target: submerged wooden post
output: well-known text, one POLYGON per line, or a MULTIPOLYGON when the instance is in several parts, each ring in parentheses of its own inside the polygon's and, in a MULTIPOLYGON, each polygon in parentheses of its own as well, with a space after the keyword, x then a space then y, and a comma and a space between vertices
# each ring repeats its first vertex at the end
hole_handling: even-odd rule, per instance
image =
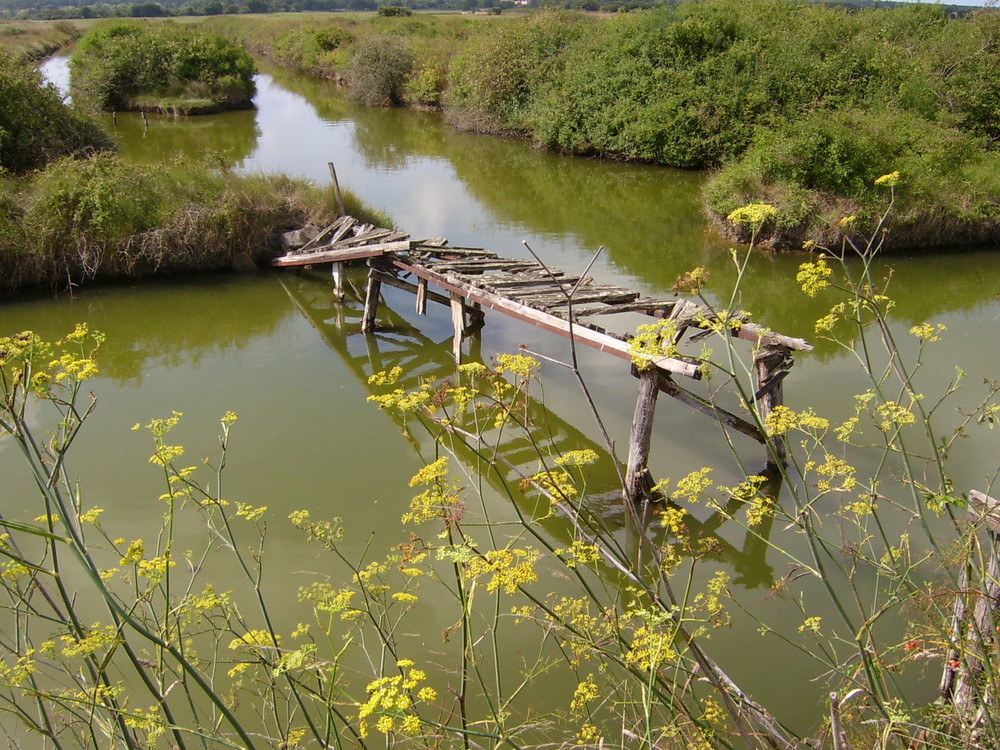
POLYGON ((342 194, 336 172, 333 162, 328 162, 328 167, 332 180, 335 191, 339 213, 341 217, 346 215, 345 207, 342 194))
POLYGON ((344 299, 343 278, 343 262, 334 262, 332 265, 332 274, 334 285, 334 293, 335 297, 338 301, 342 301, 344 299))
POLYGON ((656 401, 659 390, 659 371, 655 368, 651 367, 639 373, 639 389, 630 436, 625 493, 629 501, 638 502, 651 497, 654 483, 647 467, 648 462, 656 401))
POLYGON ((465 305, 464 300, 461 295, 451 292, 450 296, 451 304, 452 321, 454 326, 453 353, 456 363, 461 363, 461 345, 465 329, 465 305))
POLYGON ((369 269, 364 310, 361 325, 361 330, 364 334, 374 329, 376 318, 380 292, 381 282, 378 276, 378 272, 374 265, 369 262, 369 269))
POLYGON ((428 282, 425 278, 418 278, 416 294, 416 313, 419 315, 426 315, 427 286, 428 282))
MULTIPOLYGON (((754 354, 754 370, 756 391, 754 397, 758 406, 761 422, 765 421, 775 408, 783 404, 783 388, 782 383, 793 363, 790 348, 779 345, 762 348, 754 354)), ((785 446, 780 437, 772 437, 768 448, 767 465, 784 467, 787 462, 785 446)))

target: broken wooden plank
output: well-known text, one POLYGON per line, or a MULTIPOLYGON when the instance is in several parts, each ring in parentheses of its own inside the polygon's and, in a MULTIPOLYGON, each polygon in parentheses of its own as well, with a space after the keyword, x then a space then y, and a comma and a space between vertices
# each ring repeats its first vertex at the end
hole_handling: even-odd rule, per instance
POLYGON ((311 240, 301 247, 297 252, 307 252, 311 248, 319 245, 325 241, 328 236, 345 226, 348 228, 355 223, 354 217, 346 216, 342 216, 329 225, 311 240))
POLYGON ((571 304, 602 302, 609 304, 632 301, 639 296, 638 292, 625 289, 602 290, 587 288, 585 292, 578 291, 571 300, 566 294, 534 295, 514 296, 519 302, 543 309, 558 307, 567 307, 571 304))
POLYGON ((335 233, 331 236, 330 241, 332 243, 336 243, 346 235, 357 222, 353 217, 347 216, 348 217, 343 217, 345 220, 341 227, 338 228, 335 233))
POLYGON ((441 261, 426 264, 440 272, 475 273, 484 273, 490 271, 503 271, 510 272, 518 270, 528 270, 537 268, 537 264, 526 261, 511 260, 503 259, 483 258, 485 259, 474 259, 450 261, 441 261))
POLYGON ((338 262, 375 257, 387 253, 402 251, 409 249, 409 240, 396 242, 345 248, 305 254, 297 254, 275 258, 271 265, 277 267, 283 267, 309 265, 331 262, 338 262))
POLYGON ((589 306, 574 307, 574 314, 579 316, 621 314, 626 313, 636 313, 654 316, 656 312, 668 313, 676 304, 677 300, 658 300, 641 297, 633 301, 609 304, 597 304, 589 306))
POLYGON ((520 273, 496 274, 478 280, 482 286, 495 290, 513 290, 533 286, 549 284, 553 285, 557 284, 564 287, 568 291, 572 289, 574 284, 579 281, 580 276, 565 276, 562 271, 554 272, 555 279, 545 273, 524 272, 520 273))
POLYGON ((341 240, 338 244, 348 246, 346 245, 354 246, 379 240, 393 233, 393 229, 373 228, 358 233, 351 237, 341 240))

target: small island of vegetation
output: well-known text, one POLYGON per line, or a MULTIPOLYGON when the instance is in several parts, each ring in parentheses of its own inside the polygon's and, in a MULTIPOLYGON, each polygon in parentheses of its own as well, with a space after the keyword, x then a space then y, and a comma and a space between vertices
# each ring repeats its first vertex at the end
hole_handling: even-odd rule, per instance
POLYGON ((135 110, 187 115, 212 113, 223 110, 250 108, 255 90, 254 80, 255 64, 244 48, 222 37, 192 27, 169 23, 146 25, 130 22, 114 22, 96 27, 80 40, 72 60, 72 92, 75 100, 94 108, 108 111, 135 110))

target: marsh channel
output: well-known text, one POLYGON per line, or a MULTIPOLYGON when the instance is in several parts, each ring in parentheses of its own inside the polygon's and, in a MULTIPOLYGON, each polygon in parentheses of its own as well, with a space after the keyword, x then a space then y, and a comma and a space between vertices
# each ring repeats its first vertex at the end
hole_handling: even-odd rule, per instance
MULTIPOLYGON (((406 361, 406 384, 453 375, 450 314, 442 307, 417 317, 409 294, 384 288, 386 305, 375 335, 359 334, 360 301, 333 302, 327 277, 286 271, 197 277, 77 290, 73 295, 0 303, 0 329, 5 334, 30 328, 55 339, 81 320, 108 334, 93 389, 99 403, 69 466, 90 506, 102 507, 117 536, 138 539, 155 534, 160 522, 158 470, 147 463, 151 443, 130 427, 176 411, 185 414, 172 440, 184 444, 191 459, 216 454, 218 419, 227 409, 239 414, 228 459, 226 496, 269 509, 265 592, 285 607, 288 630, 296 623, 296 579, 306 571, 324 571, 329 561, 286 520, 291 510, 306 509, 316 518, 342 517, 349 547, 387 550, 406 538, 399 521, 414 493, 407 481, 434 454, 432 441, 370 404, 368 375, 406 361)), ((207 156, 234 170, 280 172, 328 183, 327 161, 335 163, 340 181, 415 237, 446 237, 454 245, 484 247, 512 257, 525 257, 524 240, 548 262, 569 272, 582 272, 599 246, 605 247, 592 272, 596 279, 657 295, 669 294, 676 277, 697 266, 710 271, 709 297, 727 302, 738 277, 729 244, 712 232, 700 209, 700 173, 553 155, 519 142, 450 130, 435 113, 357 108, 335 85, 263 66, 254 110, 187 119, 119 114, 113 128, 126 158, 144 162, 207 156)), ((879 273, 892 271, 893 333, 909 356, 917 350, 909 328, 926 321, 948 326, 919 372, 921 390, 942 393, 961 367, 965 386, 940 413, 944 431, 982 397, 984 379, 1000 378, 1000 248, 954 249, 881 259, 879 273)), ((810 406, 836 424, 854 415, 854 395, 869 388, 853 355, 814 334, 814 321, 826 314, 834 297, 803 295, 794 276, 807 255, 754 253, 740 282, 736 305, 776 331, 812 340, 816 350, 799 356, 785 383, 785 402, 795 410, 810 406)), ((826 688, 816 663, 769 637, 737 609, 732 625, 713 633, 709 651, 740 685, 795 728, 805 731, 819 723, 826 688)), ((688 509, 716 541, 716 552, 697 563, 696 583, 726 570, 734 594, 746 607, 794 632, 803 616, 789 599, 770 595, 773 582, 795 572, 787 559, 735 522, 721 520, 702 504, 688 509)), ((658 405, 650 466, 657 478, 678 478, 707 465, 718 483, 731 486, 762 463, 761 446, 737 435, 731 448, 712 420, 664 397, 658 405)), ((564 368, 546 362, 538 397, 550 413, 561 449, 602 448, 601 436, 574 380, 564 368)), ((637 385, 623 361, 584 350, 580 365, 618 449, 627 444, 637 385)), ((484 359, 523 347, 559 360, 569 357, 567 341, 489 313, 485 327, 466 353, 484 359)), ((983 427, 957 448, 949 466, 957 488, 996 492, 1000 431, 983 427)), ((0 444, 4 514, 32 519, 37 494, 10 445, 0 444)), ((616 475, 605 458, 590 473, 586 493, 596 503, 616 486, 616 475)), ((430 606, 422 639, 432 653, 454 614, 430 606)), ((557 546, 570 543, 572 531, 565 519, 552 517, 542 525, 557 546)), ((509 518, 503 494, 487 481, 480 487, 498 518, 509 518)), ((787 551, 801 550, 802 543, 778 524, 768 531, 787 551)), ((547 686, 536 698, 569 703, 573 686, 547 686)), ((925 680, 914 674, 914 694, 931 697, 938 673, 932 668, 925 680)), ((68 62, 59 57, 44 64, 49 80, 64 80, 68 62)), ((512 666, 533 640, 511 635, 508 646, 512 666)), ((817 509, 836 524, 837 499, 817 509)), ((603 511, 613 526, 620 512, 611 503, 603 511)), ((903 617, 886 627, 902 631, 903 617)), ((201 534, 195 523, 181 533, 201 534)), ((472 471, 462 482, 478 485, 472 471)))

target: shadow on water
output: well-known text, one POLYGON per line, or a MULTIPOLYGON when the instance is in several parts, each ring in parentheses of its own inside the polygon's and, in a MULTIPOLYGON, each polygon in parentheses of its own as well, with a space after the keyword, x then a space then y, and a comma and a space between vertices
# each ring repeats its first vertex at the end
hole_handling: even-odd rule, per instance
MULTIPOLYGON (((624 550, 637 550, 639 545, 635 534, 641 533, 657 544, 670 543, 657 515, 663 507, 679 507, 670 501, 646 514, 644 529, 637 531, 622 503, 618 474, 607 451, 537 398, 530 397, 525 419, 532 427, 532 441, 516 430, 506 430, 498 443, 476 449, 458 440, 454 444, 461 459, 475 474, 485 477, 498 496, 512 498, 526 518, 537 518, 546 535, 564 545, 577 538, 575 520, 548 512, 548 501, 517 488, 522 479, 539 471, 541 450, 551 466, 551 458, 571 450, 593 450, 600 458, 588 468, 587 491, 577 504, 578 523, 615 537, 624 550), (509 462, 514 468, 508 471, 498 468, 509 462)), ((360 332, 363 303, 360 269, 355 269, 351 283, 354 293, 342 304, 335 300, 329 284, 313 275, 282 275, 281 282, 291 300, 328 346, 341 357, 350 372, 374 394, 382 391, 367 382, 374 373, 400 366, 404 374, 399 386, 410 389, 424 383, 454 382, 457 376, 455 363, 450 357, 451 335, 442 341, 432 340, 384 304, 380 306, 376 330, 366 335, 360 332)), ((690 516, 685 524, 707 559, 727 562, 735 572, 734 583, 749 589, 771 587, 775 573, 766 558, 772 521, 766 520, 738 544, 717 533, 746 503, 735 497, 702 521, 690 516)), ((419 453, 424 430, 393 414, 392 418, 413 441, 419 453)), ((468 361, 483 362, 479 338, 474 334, 469 340, 468 361)), ((771 477, 770 490, 778 491, 777 477, 771 477)))

